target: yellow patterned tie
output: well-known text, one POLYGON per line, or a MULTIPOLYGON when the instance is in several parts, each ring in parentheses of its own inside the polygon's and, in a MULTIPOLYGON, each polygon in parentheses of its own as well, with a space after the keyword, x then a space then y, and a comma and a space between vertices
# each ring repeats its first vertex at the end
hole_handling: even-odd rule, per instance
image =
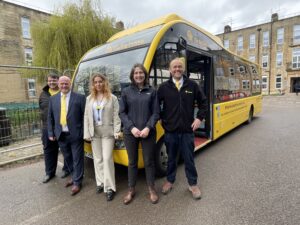
POLYGON ((176 80, 175 83, 177 89, 180 90, 180 82, 176 80))
POLYGON ((66 102, 66 96, 67 95, 63 94, 61 100, 61 110, 60 123, 62 126, 66 126, 67 125, 66 116, 67 118, 66 111, 67 113, 66 102))

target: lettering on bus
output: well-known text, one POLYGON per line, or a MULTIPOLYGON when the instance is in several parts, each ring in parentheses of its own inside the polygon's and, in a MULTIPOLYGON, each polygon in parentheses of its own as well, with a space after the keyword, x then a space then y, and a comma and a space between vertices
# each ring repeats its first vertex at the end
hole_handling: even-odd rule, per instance
POLYGON ((246 106, 247 105, 243 102, 239 102, 241 103, 238 103, 227 105, 223 108, 225 109, 224 112, 220 115, 223 116, 233 113, 237 111, 239 111, 243 110, 246 106))
POLYGON ((137 40, 130 42, 124 43, 114 46, 109 45, 106 49, 106 53, 110 53, 123 50, 139 46, 145 44, 145 42, 142 38, 141 40, 137 40))

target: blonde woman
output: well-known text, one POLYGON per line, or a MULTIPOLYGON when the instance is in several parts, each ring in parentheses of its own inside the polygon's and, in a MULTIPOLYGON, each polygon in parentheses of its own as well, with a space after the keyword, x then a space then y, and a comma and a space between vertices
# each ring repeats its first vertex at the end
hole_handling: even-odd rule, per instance
POLYGON ((84 119, 84 140, 91 141, 94 161, 94 165, 96 181, 97 186, 95 191, 98 193, 104 192, 106 195, 107 201, 113 200, 116 191, 115 176, 115 171, 113 159, 113 150, 115 139, 119 136, 121 122, 118 115, 119 111, 119 106, 117 97, 111 93, 108 80, 105 75, 97 73, 92 75, 90 83, 91 87, 91 93, 87 98, 84 119))

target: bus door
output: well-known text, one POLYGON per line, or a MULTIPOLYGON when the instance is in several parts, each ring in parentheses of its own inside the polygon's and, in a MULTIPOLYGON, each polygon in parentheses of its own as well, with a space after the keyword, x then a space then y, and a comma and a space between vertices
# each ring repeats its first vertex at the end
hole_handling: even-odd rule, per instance
MULTIPOLYGON (((196 82, 202 90, 207 99, 208 103, 207 107, 207 112, 205 120, 201 125, 199 129, 195 132, 195 136, 203 140, 211 139, 212 135, 212 130, 211 132, 212 124, 212 118, 211 101, 212 91, 211 93, 212 87, 212 59, 209 55, 199 51, 200 50, 196 50, 188 48, 186 52, 186 66, 187 64, 186 72, 188 77, 196 82)), ((196 108, 195 113, 197 113, 196 108)))

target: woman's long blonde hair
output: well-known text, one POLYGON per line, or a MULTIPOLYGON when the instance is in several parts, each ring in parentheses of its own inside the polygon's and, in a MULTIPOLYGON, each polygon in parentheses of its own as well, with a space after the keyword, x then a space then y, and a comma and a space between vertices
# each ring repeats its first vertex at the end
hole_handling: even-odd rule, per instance
POLYGON ((98 73, 93 73, 90 80, 90 88, 91 98, 96 99, 97 97, 97 91, 94 86, 94 81, 96 77, 98 77, 102 79, 104 83, 103 90, 103 97, 107 99, 110 99, 111 97, 111 91, 109 83, 107 77, 105 75, 98 73))

